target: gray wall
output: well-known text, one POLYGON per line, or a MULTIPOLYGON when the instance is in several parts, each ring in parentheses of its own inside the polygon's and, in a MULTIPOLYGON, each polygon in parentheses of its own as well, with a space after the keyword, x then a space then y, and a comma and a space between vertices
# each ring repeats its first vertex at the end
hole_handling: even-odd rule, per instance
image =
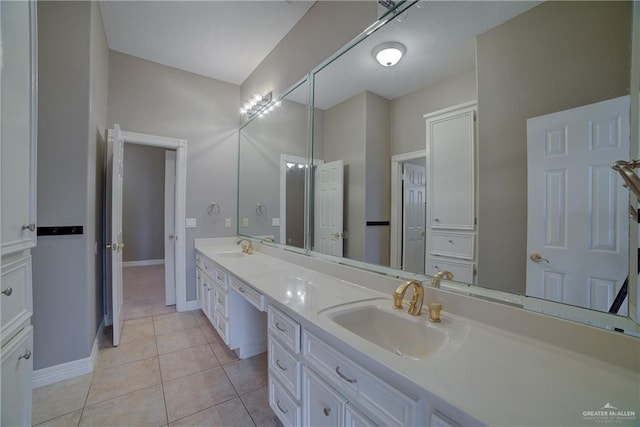
POLYGON ((513 292, 523 293, 525 289, 527 201, 526 138, 526 119, 628 94, 631 20, 631 2, 578 2, 547 2, 477 37, 479 206, 478 225, 478 284, 513 292))
MULTIPOLYGON (((383 98, 370 92, 366 92, 365 105, 366 112, 365 121, 366 132, 365 137, 365 174, 366 202, 365 221, 390 221, 390 102, 383 98)), ((369 226, 365 225, 365 261, 373 264, 389 266, 390 258, 390 226, 369 226)))
POLYGON ((477 99, 475 68, 466 72, 451 77, 391 101, 391 154, 395 155, 426 149, 426 130, 424 114, 477 99))
POLYGON ((97 4, 93 2, 38 2, 38 9, 38 187, 38 221, 40 226, 63 225, 81 225, 85 227, 83 236, 38 237, 38 246, 33 250, 34 370, 89 357, 102 315, 101 265, 100 251, 94 249, 101 244, 101 224, 96 213, 100 211, 102 194, 101 166, 106 118, 107 88, 107 49, 97 4))
POLYGON ((164 259, 164 191, 165 169, 165 149, 161 148, 132 144, 125 144, 124 153, 123 212, 123 240, 125 244, 123 251, 123 258, 124 262, 164 259))
POLYGON ((356 36, 377 18, 377 3, 373 1, 317 1, 300 20, 242 84, 241 98, 243 103, 255 93, 264 94, 272 90, 275 96, 282 94, 310 71, 356 36))
POLYGON ((175 138, 187 139, 187 177, 186 216, 197 218, 197 229, 187 229, 186 239, 187 287, 187 300, 195 300, 195 263, 194 238, 232 236, 236 234, 237 210, 236 206, 237 176, 238 110, 240 106, 238 86, 176 69, 116 52, 109 51, 109 88, 108 121, 110 127, 117 122, 123 130, 175 138), (207 215, 207 207, 212 200, 220 206, 220 216, 207 215), (231 218, 232 227, 225 229, 225 218, 231 218))
POLYGON ((348 239, 344 239, 344 257, 364 261, 365 233, 365 227, 364 223, 366 202, 365 151, 365 103, 366 93, 362 92, 325 111, 324 116, 324 160, 328 162, 339 160, 344 161, 344 230, 348 232, 348 239))

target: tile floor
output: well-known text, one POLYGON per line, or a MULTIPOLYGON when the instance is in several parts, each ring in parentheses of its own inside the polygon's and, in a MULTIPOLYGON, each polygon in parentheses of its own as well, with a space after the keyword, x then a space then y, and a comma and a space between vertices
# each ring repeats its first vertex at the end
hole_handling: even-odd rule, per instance
MULTIPOLYGON (((231 426, 282 426, 268 404, 267 371, 266 353, 242 361, 223 343, 203 313, 199 311, 151 315, 125 321, 120 344, 117 348, 111 346, 110 330, 105 332, 96 367, 93 373, 35 389, 33 393, 33 424, 40 426, 231 426)), ((139 314, 145 310, 139 300, 136 304, 139 314)), ((127 292, 125 280, 125 306, 127 292)))
POLYGON ((154 265, 156 266, 128 267, 123 269, 123 290, 124 294, 123 309, 123 319, 128 320, 148 316, 172 313, 176 311, 174 306, 165 306, 165 294, 164 265, 154 265))

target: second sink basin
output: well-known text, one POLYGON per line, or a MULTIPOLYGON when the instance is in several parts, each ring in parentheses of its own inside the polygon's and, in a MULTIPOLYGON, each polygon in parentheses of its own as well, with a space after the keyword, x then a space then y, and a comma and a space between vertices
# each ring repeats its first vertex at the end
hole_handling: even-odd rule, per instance
POLYGON ((447 316, 442 318, 442 323, 436 324, 427 321, 427 315, 411 316, 404 310, 393 309, 391 301, 384 299, 379 299, 349 304, 328 309, 320 313, 336 324, 356 335, 399 356, 417 359, 425 359, 434 355, 444 348, 460 343, 464 335, 465 325, 460 322, 454 321, 447 316))

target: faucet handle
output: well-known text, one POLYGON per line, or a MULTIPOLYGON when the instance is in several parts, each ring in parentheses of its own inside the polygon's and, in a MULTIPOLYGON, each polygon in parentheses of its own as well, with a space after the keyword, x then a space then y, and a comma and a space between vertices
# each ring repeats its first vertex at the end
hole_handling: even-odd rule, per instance
POLYGON ((431 322, 436 323, 441 323, 440 314, 442 307, 442 303, 432 302, 428 304, 429 312, 429 316, 428 320, 431 322))
POLYGON ((396 291, 392 294, 394 301, 393 308, 398 309, 402 309, 403 307, 403 298, 404 296, 396 291))

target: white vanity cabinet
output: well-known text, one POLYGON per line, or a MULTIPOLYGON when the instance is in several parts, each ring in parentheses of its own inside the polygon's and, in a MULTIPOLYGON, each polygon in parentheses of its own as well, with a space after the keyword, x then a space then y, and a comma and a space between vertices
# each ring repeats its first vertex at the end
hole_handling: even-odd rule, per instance
POLYGON ((270 405, 284 425, 335 426, 385 426, 389 425, 406 426, 415 425, 423 421, 417 413, 421 404, 420 400, 397 389, 360 366, 349 357, 336 350, 308 330, 301 327, 300 323, 285 313, 274 304, 268 306, 270 405))
POLYGON ((427 193, 427 222, 428 226, 426 268, 426 273, 432 275, 440 271, 448 270, 454 274, 454 280, 471 284, 475 282, 476 187, 475 168, 476 101, 425 114, 428 180, 427 193))
POLYGON ((4 2, 0 3, 0 61, 2 65, 0 73, 0 140, 1 204, 0 241, 2 261, 0 324, 1 331, 0 366, 1 399, 0 404, 1 426, 31 425, 33 356, 32 297, 31 257, 30 249, 36 245, 36 103, 37 99, 36 88, 36 1, 4 2))
POLYGON ((196 253, 196 284, 198 291, 197 299, 202 310, 224 343, 242 359, 264 352, 267 348, 266 317, 264 310, 264 295, 228 272, 216 263, 201 253, 196 253))

